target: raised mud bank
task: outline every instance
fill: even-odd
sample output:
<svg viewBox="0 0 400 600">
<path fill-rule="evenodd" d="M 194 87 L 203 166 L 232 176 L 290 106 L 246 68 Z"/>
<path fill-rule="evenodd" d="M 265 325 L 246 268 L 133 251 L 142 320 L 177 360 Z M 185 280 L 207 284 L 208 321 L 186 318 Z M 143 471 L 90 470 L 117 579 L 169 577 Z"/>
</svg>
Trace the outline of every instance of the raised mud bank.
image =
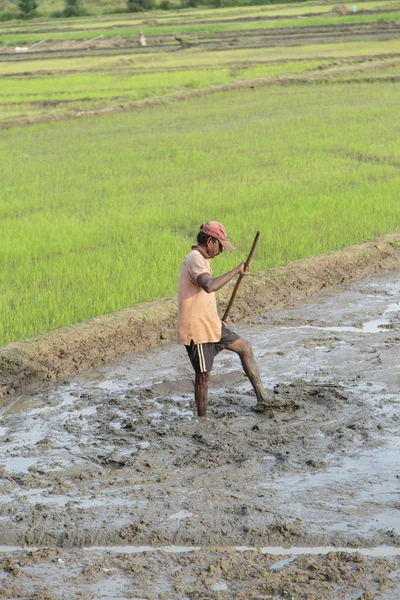
<svg viewBox="0 0 400 600">
<path fill-rule="evenodd" d="M 146 349 L 160 341 L 174 338 L 177 307 L 176 298 L 170 297 L 132 307 L 110 315 L 93 319 L 34 338 L 10 344 L 0 349 L 0 398 L 20 391 L 33 382 L 58 379 L 74 373 L 78 373 L 122 355 Z M 400 231 L 365 243 L 330 253 L 290 263 L 283 267 L 259 272 L 246 278 L 241 287 L 231 313 L 230 322 L 246 322 L 250 317 L 307 297 L 323 289 L 354 280 L 379 272 L 392 270 L 400 267 Z M 229 298 L 234 283 L 219 293 L 221 310 Z"/>
</svg>

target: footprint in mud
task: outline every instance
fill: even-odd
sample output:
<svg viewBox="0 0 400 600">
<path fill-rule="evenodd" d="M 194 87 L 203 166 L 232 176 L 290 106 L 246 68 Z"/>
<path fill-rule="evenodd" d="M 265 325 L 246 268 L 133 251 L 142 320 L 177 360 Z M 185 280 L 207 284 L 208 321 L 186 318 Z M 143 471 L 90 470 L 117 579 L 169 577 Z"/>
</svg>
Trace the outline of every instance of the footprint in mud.
<svg viewBox="0 0 400 600">
<path fill-rule="evenodd" d="M 317 404 L 323 405 L 333 410 L 344 403 L 363 404 L 360 400 L 340 386 L 331 384 L 314 384 L 301 380 L 297 380 L 290 384 L 278 384 L 274 386 L 271 396 L 271 410 L 260 414 L 267 414 L 267 416 L 275 416 L 281 412 L 289 413 L 295 411 L 307 412 Z M 235 409 L 240 411 L 254 409 L 254 395 L 251 391 L 243 393 L 231 391 L 227 394 L 219 395 L 216 402 L 214 398 L 210 404 L 210 408 L 214 410 L 216 414 L 214 416 L 221 418 L 224 414 L 224 408 L 220 405 L 224 403 L 231 407 L 235 404 Z M 228 411 L 230 416 L 232 413 L 232 407 Z"/>
<path fill-rule="evenodd" d="M 190 450 L 190 445 L 186 446 L 185 458 L 179 464 L 188 465 L 192 462 L 200 466 L 220 466 L 234 462 L 241 463 L 266 456 L 275 457 L 274 470 L 282 468 L 322 468 L 327 465 L 323 457 L 334 451 L 348 449 L 354 444 L 368 439 L 368 417 L 369 413 L 359 397 L 339 386 L 307 383 L 300 379 L 290 384 L 278 384 L 274 389 L 274 394 L 284 409 L 256 415 L 249 410 L 254 404 L 254 394 L 232 392 L 216 395 L 210 395 L 210 418 L 206 425 L 199 424 L 192 437 L 196 444 L 196 449 Z"/>
</svg>

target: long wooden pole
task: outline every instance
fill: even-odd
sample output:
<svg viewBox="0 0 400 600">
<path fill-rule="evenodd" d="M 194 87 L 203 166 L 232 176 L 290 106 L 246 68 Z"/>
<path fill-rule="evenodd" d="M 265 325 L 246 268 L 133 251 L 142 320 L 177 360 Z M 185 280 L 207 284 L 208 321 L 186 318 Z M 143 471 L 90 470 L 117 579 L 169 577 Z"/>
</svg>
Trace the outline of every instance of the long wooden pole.
<svg viewBox="0 0 400 600">
<path fill-rule="evenodd" d="M 240 284 L 244 276 L 241 274 L 237 280 L 230 299 L 222 319 L 225 322 L 227 318 L 234 301 Z M 260 231 L 257 231 L 250 252 L 246 261 L 245 262 L 245 268 L 248 268 L 256 248 L 260 234 Z"/>
</svg>

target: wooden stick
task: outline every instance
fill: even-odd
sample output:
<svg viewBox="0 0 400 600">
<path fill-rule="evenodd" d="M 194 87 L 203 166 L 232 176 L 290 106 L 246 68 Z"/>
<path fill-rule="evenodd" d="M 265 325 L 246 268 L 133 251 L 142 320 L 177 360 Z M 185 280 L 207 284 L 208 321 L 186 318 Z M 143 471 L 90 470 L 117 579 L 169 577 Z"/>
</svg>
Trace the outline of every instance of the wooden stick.
<svg viewBox="0 0 400 600">
<path fill-rule="evenodd" d="M 244 276 L 241 274 L 237 280 L 230 299 L 222 319 L 225 323 L 231 308 L 236 296 L 239 286 Z M 260 235 L 260 231 L 257 231 L 250 252 L 246 261 L 245 262 L 245 268 L 248 268 L 256 247 Z"/>
</svg>

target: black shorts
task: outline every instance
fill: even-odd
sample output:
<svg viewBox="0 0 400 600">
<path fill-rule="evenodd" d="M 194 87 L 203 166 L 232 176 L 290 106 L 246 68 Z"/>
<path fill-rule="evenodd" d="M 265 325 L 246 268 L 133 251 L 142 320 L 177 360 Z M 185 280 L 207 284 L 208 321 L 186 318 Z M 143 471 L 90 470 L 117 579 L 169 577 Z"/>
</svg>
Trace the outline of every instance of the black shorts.
<svg viewBox="0 0 400 600">
<path fill-rule="evenodd" d="M 214 357 L 220 352 L 235 341 L 241 338 L 240 336 L 229 330 L 226 326 L 222 324 L 221 331 L 221 339 L 217 342 L 210 342 L 199 344 L 195 344 L 192 340 L 190 345 L 185 346 L 190 360 L 193 367 L 196 372 L 211 372 L 213 364 Z"/>
</svg>

